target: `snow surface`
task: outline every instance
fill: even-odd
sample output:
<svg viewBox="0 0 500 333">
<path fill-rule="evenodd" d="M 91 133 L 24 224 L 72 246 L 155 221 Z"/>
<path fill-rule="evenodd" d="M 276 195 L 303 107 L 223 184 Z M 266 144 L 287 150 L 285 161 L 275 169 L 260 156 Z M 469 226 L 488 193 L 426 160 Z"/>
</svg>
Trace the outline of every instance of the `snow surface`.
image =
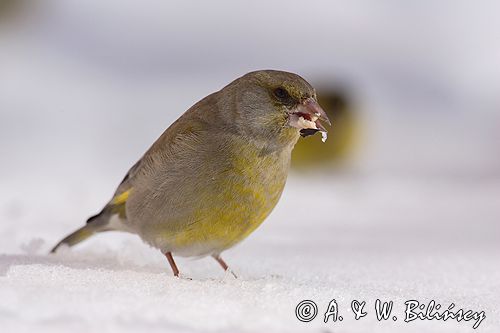
<svg viewBox="0 0 500 333">
<path fill-rule="evenodd" d="M 262 227 L 239 246 L 225 253 L 224 257 L 239 276 L 238 280 L 225 273 L 209 258 L 197 260 L 178 259 L 178 264 L 185 278 L 174 278 L 164 257 L 132 235 L 113 233 L 102 234 L 72 249 L 64 249 L 56 255 L 47 255 L 47 251 L 60 237 L 79 224 L 75 221 L 58 224 L 42 216 L 37 219 L 18 218 L 15 228 L 1 230 L 2 245 L 0 259 L 0 321 L 3 332 L 84 332 L 95 331 L 114 332 L 165 331 L 180 332 L 213 331 L 291 332 L 309 330 L 318 332 L 337 331 L 471 332 L 472 322 L 403 322 L 405 301 L 412 299 L 427 302 L 433 299 L 445 307 L 454 302 L 458 308 L 486 311 L 486 318 L 478 332 L 496 332 L 499 327 L 500 266 L 498 262 L 498 227 L 494 218 L 499 206 L 499 183 L 461 186 L 445 182 L 373 180 L 350 176 L 328 179 L 328 186 L 321 180 L 304 182 L 303 176 L 294 174 L 279 205 Z M 303 299 L 313 300 L 318 304 L 320 315 L 310 323 L 301 323 L 294 317 L 295 306 Z M 394 301 L 394 314 L 400 317 L 398 321 L 378 322 L 373 312 L 373 304 L 377 298 Z M 324 324 L 321 317 L 331 299 L 336 299 L 345 319 L 341 322 Z M 357 322 L 348 308 L 353 299 L 367 302 L 368 316 Z M 316 204 L 314 213 L 303 203 L 305 197 Z"/>
</svg>

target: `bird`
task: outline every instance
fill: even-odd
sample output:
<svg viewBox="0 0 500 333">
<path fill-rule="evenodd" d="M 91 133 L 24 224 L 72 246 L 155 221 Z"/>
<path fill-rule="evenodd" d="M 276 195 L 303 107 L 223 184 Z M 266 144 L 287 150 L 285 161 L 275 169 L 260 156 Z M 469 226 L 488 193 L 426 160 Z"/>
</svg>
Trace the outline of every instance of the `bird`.
<svg viewBox="0 0 500 333">
<path fill-rule="evenodd" d="M 308 137 L 320 131 L 325 140 L 327 131 L 321 121 L 332 125 L 325 112 L 318 103 L 315 90 L 307 81 L 297 74 L 275 70 L 258 70 L 246 74 L 236 79 L 218 91 L 207 96 L 196 103 L 167 128 L 138 161 L 132 166 L 119 185 L 110 200 L 99 213 L 89 218 L 85 225 L 61 240 L 50 252 L 54 253 L 61 246 L 72 246 L 98 233 L 109 231 L 122 231 L 138 235 L 144 242 L 159 250 L 166 256 L 174 276 L 179 277 L 179 270 L 173 256 L 188 257 L 213 257 L 224 270 L 235 274 L 221 257 L 222 252 L 235 246 L 255 230 L 266 218 L 277 204 L 285 185 L 290 165 L 292 149 L 301 136 Z"/>
</svg>

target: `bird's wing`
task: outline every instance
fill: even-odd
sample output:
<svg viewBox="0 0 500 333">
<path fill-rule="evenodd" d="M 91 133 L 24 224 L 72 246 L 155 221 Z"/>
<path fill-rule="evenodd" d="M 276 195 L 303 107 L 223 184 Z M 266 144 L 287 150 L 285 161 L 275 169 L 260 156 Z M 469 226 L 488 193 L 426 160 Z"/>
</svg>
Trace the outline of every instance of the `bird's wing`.
<svg viewBox="0 0 500 333">
<path fill-rule="evenodd" d="M 215 98 L 215 93 L 207 97 L 196 104 L 187 111 L 169 127 L 162 134 L 141 158 L 140 160 L 135 163 L 127 173 L 118 187 L 108 205 L 113 211 L 125 216 L 125 205 L 130 194 L 134 189 L 134 185 L 138 178 L 146 174 L 150 174 L 158 165 L 171 163 L 182 157 L 185 152 L 193 149 L 200 137 L 202 132 L 209 130 L 208 112 L 213 106 L 212 99 Z"/>
</svg>

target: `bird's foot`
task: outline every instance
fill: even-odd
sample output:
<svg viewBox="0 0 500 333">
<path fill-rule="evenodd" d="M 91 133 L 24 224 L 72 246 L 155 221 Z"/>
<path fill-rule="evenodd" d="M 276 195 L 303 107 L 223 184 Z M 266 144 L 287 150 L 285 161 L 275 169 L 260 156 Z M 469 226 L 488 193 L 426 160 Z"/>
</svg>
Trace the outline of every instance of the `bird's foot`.
<svg viewBox="0 0 500 333">
<path fill-rule="evenodd" d="M 180 273 L 176 276 L 174 277 L 180 280 L 192 281 L 194 279 L 181 273 Z"/>
<path fill-rule="evenodd" d="M 230 276 L 235 279 L 238 279 L 238 277 L 234 271 L 230 268 L 228 267 L 225 271 L 225 277 Z"/>
</svg>

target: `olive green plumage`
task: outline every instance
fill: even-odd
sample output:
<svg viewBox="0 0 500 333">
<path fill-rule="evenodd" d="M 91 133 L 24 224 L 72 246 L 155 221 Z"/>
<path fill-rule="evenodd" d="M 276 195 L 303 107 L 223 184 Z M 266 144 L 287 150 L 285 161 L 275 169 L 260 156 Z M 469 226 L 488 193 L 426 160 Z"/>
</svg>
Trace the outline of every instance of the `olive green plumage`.
<svg viewBox="0 0 500 333">
<path fill-rule="evenodd" d="M 101 213 L 91 218 L 85 226 L 63 240 L 53 250 L 63 244 L 72 245 L 100 231 L 117 230 L 138 234 L 144 241 L 166 253 L 184 256 L 199 256 L 212 255 L 218 259 L 221 252 L 233 246 L 247 236 L 261 224 L 277 203 L 286 182 L 292 149 L 299 138 L 301 128 L 316 131 L 317 118 L 328 121 L 315 102 L 316 96 L 313 88 L 303 79 L 295 74 L 278 71 L 257 71 L 245 75 L 195 104 L 167 129 L 137 163 L 133 166 Z"/>
</svg>

